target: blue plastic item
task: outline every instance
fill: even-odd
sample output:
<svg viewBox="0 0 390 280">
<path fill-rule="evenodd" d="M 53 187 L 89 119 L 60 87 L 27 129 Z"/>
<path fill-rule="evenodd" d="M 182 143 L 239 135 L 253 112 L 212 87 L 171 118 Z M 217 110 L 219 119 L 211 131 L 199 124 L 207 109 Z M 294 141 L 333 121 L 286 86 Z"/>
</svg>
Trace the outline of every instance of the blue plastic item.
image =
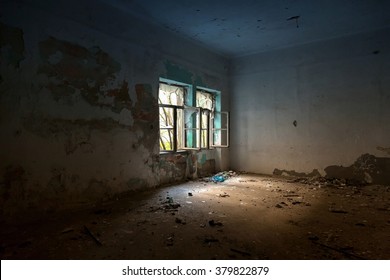
<svg viewBox="0 0 390 280">
<path fill-rule="evenodd" d="M 225 180 L 226 179 L 222 176 L 220 175 L 216 175 L 214 176 L 210 179 L 214 182 L 224 182 Z"/>
</svg>

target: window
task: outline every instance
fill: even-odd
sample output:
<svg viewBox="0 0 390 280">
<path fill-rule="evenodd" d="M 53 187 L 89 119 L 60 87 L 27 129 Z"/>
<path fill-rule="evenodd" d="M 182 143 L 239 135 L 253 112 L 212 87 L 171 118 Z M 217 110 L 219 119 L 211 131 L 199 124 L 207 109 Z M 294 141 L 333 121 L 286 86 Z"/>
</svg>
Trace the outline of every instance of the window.
<svg viewBox="0 0 390 280">
<path fill-rule="evenodd" d="M 160 139 L 159 138 L 160 146 L 160 151 L 175 151 L 182 146 L 181 138 L 179 134 L 182 127 L 182 123 L 177 120 L 182 119 L 184 104 L 184 99 L 186 95 L 187 89 L 185 86 L 172 85 L 160 82 L 159 89 L 159 98 L 158 96 L 159 105 Z"/>
<path fill-rule="evenodd" d="M 174 152 L 182 150 L 192 150 L 207 149 L 217 147 L 228 147 L 228 118 L 224 121 L 222 116 L 228 116 L 227 112 L 218 112 L 216 109 L 217 101 L 216 97 L 219 92 L 209 90 L 202 88 L 197 88 L 194 95 L 191 90 L 193 86 L 164 79 L 160 79 L 159 94 L 160 136 L 159 142 L 161 152 Z"/>
<path fill-rule="evenodd" d="M 198 89 L 196 92 L 196 105 L 201 111 L 200 115 L 201 119 L 200 132 L 200 147 L 203 148 L 208 148 L 210 147 L 209 143 L 210 137 L 210 117 L 213 112 L 214 112 L 215 106 L 215 98 L 213 94 L 204 90 Z"/>
</svg>

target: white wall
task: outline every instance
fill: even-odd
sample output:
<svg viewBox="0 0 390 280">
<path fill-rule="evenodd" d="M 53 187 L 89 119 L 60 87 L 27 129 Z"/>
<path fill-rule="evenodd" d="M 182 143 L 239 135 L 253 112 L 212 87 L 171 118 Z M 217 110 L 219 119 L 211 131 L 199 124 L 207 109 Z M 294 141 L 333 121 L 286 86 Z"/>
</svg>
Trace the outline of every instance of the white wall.
<svg viewBox="0 0 390 280">
<path fill-rule="evenodd" d="M 369 33 L 352 35 L 347 37 L 324 41 L 237 58 L 233 62 L 232 76 L 231 109 L 232 128 L 231 165 L 233 169 L 261 173 L 272 174 L 275 169 L 308 173 L 317 168 L 323 176 L 325 167 L 332 165 L 350 166 L 361 155 L 367 153 L 380 157 L 389 157 L 390 133 L 390 29 L 384 29 Z M 297 125 L 292 125 L 295 120 Z"/>
</svg>

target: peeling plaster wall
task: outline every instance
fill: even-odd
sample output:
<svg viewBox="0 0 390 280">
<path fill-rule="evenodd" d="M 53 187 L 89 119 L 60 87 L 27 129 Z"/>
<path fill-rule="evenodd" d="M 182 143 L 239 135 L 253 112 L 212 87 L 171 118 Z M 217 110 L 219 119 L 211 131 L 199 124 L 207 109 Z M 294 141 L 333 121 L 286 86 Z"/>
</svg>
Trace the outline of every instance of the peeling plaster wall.
<svg viewBox="0 0 390 280">
<path fill-rule="evenodd" d="M 0 19 L 0 128 L 2 136 L 0 140 L 0 212 L 5 216 L 31 211 L 50 211 L 100 202 L 133 190 L 155 187 L 160 184 L 192 178 L 228 166 L 228 152 L 218 150 L 159 156 L 158 135 L 159 126 L 157 97 L 159 77 L 164 77 L 220 90 L 223 94 L 223 109 L 228 109 L 227 66 L 226 59 L 160 28 L 143 22 L 98 1 L 25 1 L 9 1 L 3 4 Z"/>
<path fill-rule="evenodd" d="M 371 32 L 325 41 L 238 58 L 233 61 L 231 105 L 232 134 L 231 157 L 235 159 L 231 163 L 232 169 L 269 174 L 276 173 L 313 175 L 318 174 L 339 177 L 351 176 L 346 170 L 338 172 L 330 172 L 329 166 L 336 166 L 340 169 L 352 166 L 357 159 L 366 154 L 376 157 L 380 166 L 381 178 L 374 176 L 374 182 L 390 184 L 390 180 L 385 174 L 390 172 L 389 160 L 390 134 L 390 29 L 384 29 Z M 361 172 L 357 172 L 355 177 L 361 177 Z"/>
</svg>

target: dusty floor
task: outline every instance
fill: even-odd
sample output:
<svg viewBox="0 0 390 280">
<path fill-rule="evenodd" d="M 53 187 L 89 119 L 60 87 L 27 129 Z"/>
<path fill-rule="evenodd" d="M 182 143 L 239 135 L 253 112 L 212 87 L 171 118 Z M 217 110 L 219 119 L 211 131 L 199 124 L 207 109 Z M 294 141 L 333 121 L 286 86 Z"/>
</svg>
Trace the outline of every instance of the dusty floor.
<svg viewBox="0 0 390 280">
<path fill-rule="evenodd" d="M 3 224 L 0 230 L 0 259 L 390 259 L 390 186 L 322 186 L 292 182 L 291 179 L 245 174 L 241 174 L 222 183 L 196 181 L 140 193 L 131 197 L 112 202 L 98 208 L 59 216 L 51 216 L 34 223 Z"/>
</svg>

